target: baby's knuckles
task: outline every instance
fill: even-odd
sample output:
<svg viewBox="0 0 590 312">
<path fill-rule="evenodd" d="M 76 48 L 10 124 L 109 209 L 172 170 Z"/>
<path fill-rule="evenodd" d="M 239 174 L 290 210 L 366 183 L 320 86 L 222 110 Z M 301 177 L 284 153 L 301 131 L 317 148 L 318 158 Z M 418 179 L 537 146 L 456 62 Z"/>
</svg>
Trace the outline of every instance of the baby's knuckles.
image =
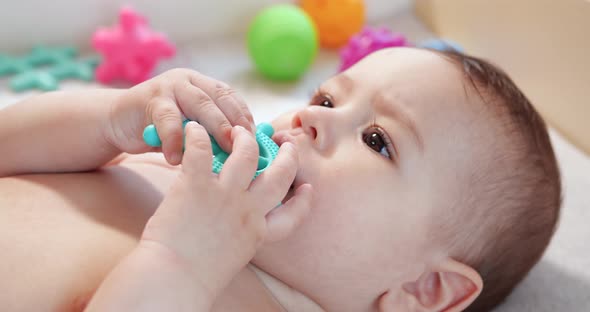
<svg viewBox="0 0 590 312">
<path fill-rule="evenodd" d="M 259 207 L 260 203 L 256 196 L 246 190 L 236 190 L 229 187 L 216 188 L 218 192 L 216 198 L 224 198 L 216 203 L 220 206 L 214 207 L 224 211 L 218 215 L 222 215 L 224 220 L 218 220 L 223 224 L 229 225 L 229 243 L 235 242 L 235 250 L 242 250 L 247 257 L 252 257 L 257 249 L 265 240 L 267 233 L 267 229 L 266 220 Z"/>
<path fill-rule="evenodd" d="M 144 109 L 147 102 L 148 104 L 152 98 L 165 97 L 169 98 L 174 96 L 174 90 L 176 85 L 182 85 L 186 83 L 190 83 L 191 79 L 197 72 L 187 69 L 177 68 L 165 72 L 153 78 L 135 86 L 127 90 L 126 94 L 122 98 L 123 105 L 127 104 L 131 104 L 137 108 Z"/>
<path fill-rule="evenodd" d="M 243 204 L 244 208 L 244 212 L 240 220 L 241 222 L 241 227 L 244 232 L 250 234 L 250 243 L 253 243 L 253 247 L 257 248 L 264 242 L 268 232 L 266 220 L 265 216 L 261 213 L 261 209 L 259 201 L 255 199 L 251 193 L 247 193 L 245 196 L 247 197 Z"/>
<path fill-rule="evenodd" d="M 194 93 L 194 101 L 195 103 L 199 103 L 200 107 L 203 112 L 204 115 L 211 115 L 215 109 L 216 105 L 208 95 L 204 92 L 197 92 L 199 93 Z M 188 81 L 187 83 L 182 85 L 183 86 L 177 86 L 180 87 L 190 88 L 189 82 Z"/>
<path fill-rule="evenodd" d="M 171 121 L 175 121 L 178 117 L 177 115 L 177 111 L 174 107 L 170 106 L 163 106 L 158 108 L 157 108 L 156 112 L 155 110 L 156 116 L 154 117 L 154 121 L 158 120 L 159 121 L 163 121 L 165 122 L 169 120 Z M 154 112 L 154 108 L 155 109 L 158 102 L 158 98 L 153 98 L 150 102 L 151 111 Z M 163 102 L 165 101 L 160 101 Z M 179 128 L 180 130 L 180 125 Z"/>
<path fill-rule="evenodd" d="M 229 98 L 232 98 L 236 96 L 237 92 L 237 91 L 225 83 L 224 82 L 218 81 L 217 83 L 216 81 L 215 98 L 219 101 L 223 101 Z"/>
<path fill-rule="evenodd" d="M 231 222 L 232 226 L 230 241 L 234 243 L 234 250 L 239 253 L 240 253 L 244 263 L 251 260 L 257 250 L 265 240 L 268 232 L 265 217 L 258 211 L 259 207 L 251 201 L 246 200 L 238 203 L 241 208 L 238 213 L 232 213 L 234 217 Z"/>
<path fill-rule="evenodd" d="M 174 91 L 177 85 L 182 85 L 191 82 L 191 77 L 197 74 L 197 72 L 193 70 L 181 68 L 176 68 L 167 71 L 153 78 L 130 89 L 134 91 L 145 101 L 155 97 L 174 97 Z"/>
<path fill-rule="evenodd" d="M 190 77 L 198 73 L 197 71 L 185 68 L 175 68 L 165 72 L 161 75 L 162 77 L 173 78 L 179 78 L 183 80 L 187 80 L 188 78 L 190 81 Z"/>
</svg>

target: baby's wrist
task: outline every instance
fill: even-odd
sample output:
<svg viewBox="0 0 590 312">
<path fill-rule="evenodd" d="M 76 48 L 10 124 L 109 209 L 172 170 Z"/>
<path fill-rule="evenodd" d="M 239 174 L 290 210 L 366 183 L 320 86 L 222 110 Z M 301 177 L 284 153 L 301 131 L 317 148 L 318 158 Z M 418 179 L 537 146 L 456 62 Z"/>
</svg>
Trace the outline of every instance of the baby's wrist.
<svg viewBox="0 0 590 312">
<path fill-rule="evenodd" d="M 138 110 L 134 108 L 134 97 L 132 89 L 123 89 L 116 92 L 112 101 L 107 105 L 106 114 L 102 128 L 102 133 L 105 140 L 111 147 L 119 152 L 125 152 L 125 143 L 129 141 L 125 129 L 128 125 L 127 119 L 131 118 L 135 115 L 143 113 L 141 109 Z"/>
<path fill-rule="evenodd" d="M 115 133 L 113 115 L 120 97 L 120 95 L 116 95 L 112 101 L 108 104 L 102 118 L 101 129 L 104 140 L 109 146 L 109 148 L 118 149 L 116 145 L 115 138 Z"/>
<path fill-rule="evenodd" d="M 190 289 L 199 305 L 207 310 L 211 307 L 218 296 L 218 291 L 214 290 L 207 281 L 202 278 L 205 276 L 199 276 L 192 264 L 174 251 L 166 246 L 158 242 L 145 239 L 142 239 L 136 249 L 136 253 L 141 257 L 152 263 L 156 263 L 158 272 L 153 272 L 156 274 L 163 274 L 169 277 L 176 276 L 177 285 L 186 289 Z"/>
</svg>

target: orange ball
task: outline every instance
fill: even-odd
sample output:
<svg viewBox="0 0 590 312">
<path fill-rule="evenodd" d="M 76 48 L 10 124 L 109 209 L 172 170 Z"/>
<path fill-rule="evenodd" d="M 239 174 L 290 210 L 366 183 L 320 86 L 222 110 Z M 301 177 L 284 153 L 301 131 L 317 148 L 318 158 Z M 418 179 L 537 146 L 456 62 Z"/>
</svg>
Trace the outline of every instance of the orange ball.
<svg viewBox="0 0 590 312">
<path fill-rule="evenodd" d="M 360 0 L 301 0 L 301 7 L 313 20 L 318 30 L 320 39 L 320 43 L 323 47 L 332 48 L 337 48 L 345 45 L 352 36 L 361 30 L 365 20 L 365 8 L 364 1 Z"/>
</svg>

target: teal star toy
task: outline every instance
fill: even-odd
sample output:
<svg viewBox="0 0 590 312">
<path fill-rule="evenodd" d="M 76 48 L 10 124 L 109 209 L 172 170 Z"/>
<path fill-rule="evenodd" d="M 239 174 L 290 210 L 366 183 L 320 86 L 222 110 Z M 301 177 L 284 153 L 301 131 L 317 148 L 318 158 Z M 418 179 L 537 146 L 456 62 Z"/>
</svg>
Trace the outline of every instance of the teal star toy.
<svg viewBox="0 0 590 312">
<path fill-rule="evenodd" d="M 16 57 L 0 54 L 0 77 L 4 76 L 15 75 L 10 81 L 9 86 L 14 92 L 20 92 L 31 89 L 39 89 L 45 91 L 52 91 L 58 89 L 60 81 L 66 79 L 78 79 L 86 81 L 90 81 L 94 79 L 94 72 L 99 62 L 99 57 L 94 57 L 82 60 L 76 60 L 78 53 L 77 49 L 68 46 L 62 47 L 49 48 L 44 46 L 37 46 L 31 50 L 29 54 L 23 57 Z M 37 69 L 41 66 L 46 66 L 47 68 Z"/>
<path fill-rule="evenodd" d="M 32 69 L 32 67 L 27 60 L 13 57 L 5 55 L 0 55 L 0 77 L 17 74 L 28 71 Z"/>
<path fill-rule="evenodd" d="M 30 53 L 26 58 L 31 65 L 36 66 L 48 65 L 55 64 L 66 61 L 66 60 L 70 60 L 77 56 L 78 52 L 74 47 L 68 47 L 70 46 L 62 47 L 50 48 L 43 46 L 36 46 Z"/>
<path fill-rule="evenodd" d="M 78 79 L 86 81 L 90 81 L 94 79 L 94 70 L 98 64 L 99 61 L 98 58 L 92 58 L 87 60 L 75 61 L 69 60 L 61 62 L 56 65 L 47 71 L 58 80 L 71 79 Z"/>
<path fill-rule="evenodd" d="M 11 89 L 16 92 L 20 92 L 31 89 L 39 89 L 45 91 L 52 91 L 58 89 L 58 80 L 54 76 L 47 72 L 39 71 L 28 71 L 17 76 L 11 79 L 10 84 Z"/>
</svg>

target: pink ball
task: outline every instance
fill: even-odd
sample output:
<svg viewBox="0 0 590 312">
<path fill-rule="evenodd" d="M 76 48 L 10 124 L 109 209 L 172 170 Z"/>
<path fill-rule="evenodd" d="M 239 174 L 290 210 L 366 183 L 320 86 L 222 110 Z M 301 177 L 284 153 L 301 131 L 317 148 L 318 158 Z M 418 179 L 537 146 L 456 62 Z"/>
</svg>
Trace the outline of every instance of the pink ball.
<svg viewBox="0 0 590 312">
<path fill-rule="evenodd" d="M 339 71 L 344 71 L 356 63 L 369 54 L 378 50 L 391 47 L 400 47 L 407 46 L 406 38 L 402 34 L 392 33 L 388 28 L 375 28 L 365 27 L 362 31 L 351 37 L 347 45 L 340 50 L 341 65 Z"/>
</svg>

